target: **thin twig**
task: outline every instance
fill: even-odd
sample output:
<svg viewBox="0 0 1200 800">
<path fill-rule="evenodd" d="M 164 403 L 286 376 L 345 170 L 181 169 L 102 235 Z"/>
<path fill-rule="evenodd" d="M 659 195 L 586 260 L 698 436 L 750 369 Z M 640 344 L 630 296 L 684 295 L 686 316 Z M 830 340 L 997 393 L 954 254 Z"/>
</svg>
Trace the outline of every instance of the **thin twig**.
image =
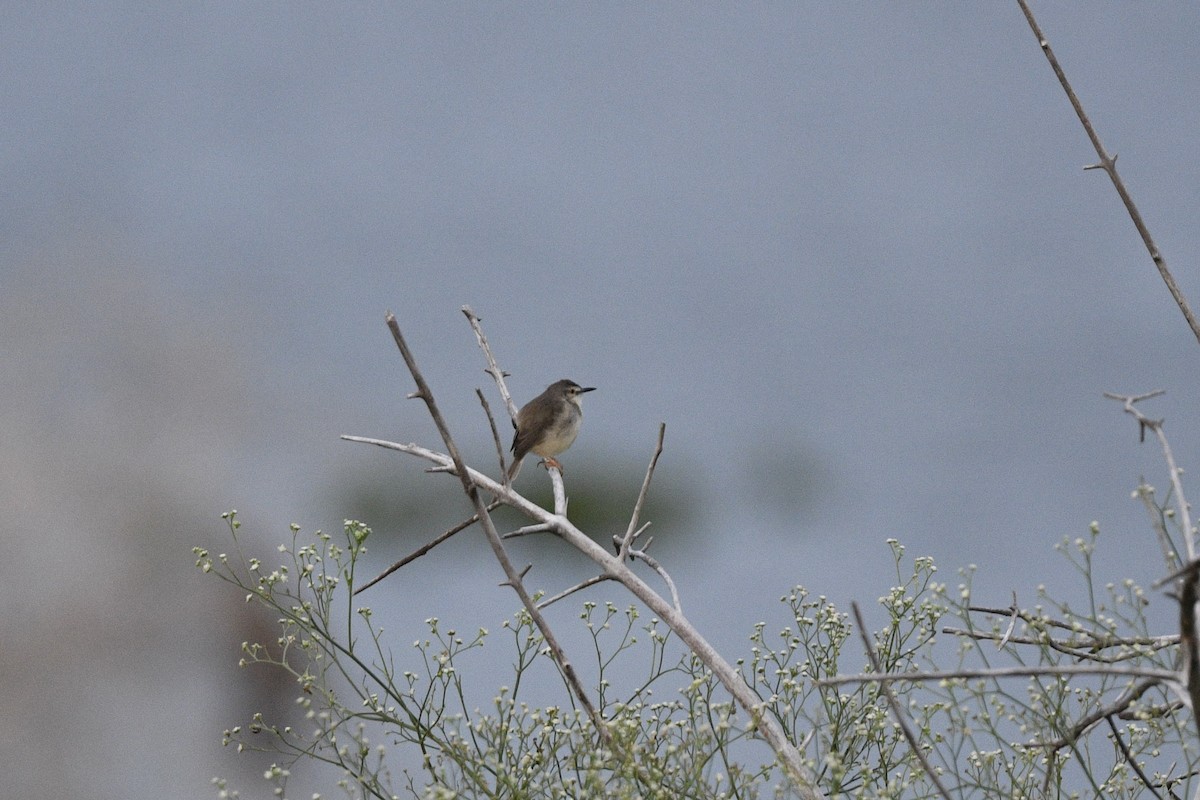
<svg viewBox="0 0 1200 800">
<path fill-rule="evenodd" d="M 483 351 L 489 367 L 485 371 L 493 377 L 501 394 L 514 425 L 517 417 L 517 409 L 510 394 L 504 379 L 507 373 L 500 369 L 480 325 L 481 319 L 469 306 L 465 305 L 461 308 L 462 313 L 466 316 L 476 337 L 478 344 Z"/>
<path fill-rule="evenodd" d="M 911 726 L 906 713 L 887 683 L 881 683 L 878 688 L 885 697 L 899 726 L 916 758 L 944 800 L 951 800 L 950 794 L 939 778 L 937 772 L 927 758 L 921 744 Z M 881 671 L 882 665 L 875 650 L 870 634 L 866 627 L 859 607 L 856 602 L 852 602 L 851 607 L 869 660 L 873 669 L 877 672 Z"/>
<path fill-rule="evenodd" d="M 996 668 L 894 673 L 865 673 L 854 675 L 835 676 L 815 681 L 815 686 L 831 686 L 844 684 L 873 682 L 886 683 L 901 681 L 922 682 L 981 678 L 986 679 L 1056 675 L 1094 675 L 1154 679 L 1166 683 L 1179 683 L 1180 674 L 1171 670 L 1135 667 L 1075 665 L 1043 665 Z"/>
<path fill-rule="evenodd" d="M 645 548 L 641 549 L 629 549 L 627 552 L 630 558 L 642 560 L 656 572 L 664 581 L 667 585 L 671 595 L 674 608 L 679 614 L 683 614 L 681 603 L 676 585 L 665 568 L 655 559 L 645 552 Z"/>
<path fill-rule="evenodd" d="M 1196 338 L 1200 342 L 1200 325 L 1194 316 L 1138 210 L 1116 169 L 1116 156 L 1109 156 L 1052 50 L 1025 0 L 1017 0 L 1043 52 L 1066 94 L 1100 159 L 1100 163 L 1089 168 L 1101 168 L 1107 173 L 1145 245 L 1160 275 Z"/>
<path fill-rule="evenodd" d="M 354 589 L 353 594 L 356 595 L 379 582 L 407 564 L 424 555 L 457 533 L 478 521 L 478 515 L 474 515 L 468 519 L 444 532 L 430 542 L 414 551 L 393 564 L 375 578 L 363 585 Z M 496 509 L 502 502 L 498 500 L 494 500 L 486 507 L 489 512 Z"/>
<path fill-rule="evenodd" d="M 1117 663 L 1134 658 L 1143 657 L 1143 653 L 1132 651 L 1124 655 L 1111 657 L 1099 655 L 1098 650 L 1115 647 L 1148 647 L 1156 651 L 1177 645 L 1180 638 L 1176 635 L 1122 639 L 1083 641 L 1068 641 L 1056 640 L 1048 637 L 1016 636 L 1006 634 L 1002 637 L 996 633 L 945 626 L 940 631 L 945 634 L 987 641 L 1000 641 L 1007 643 L 1045 646 L 1071 657 L 1080 658 L 1099 663 Z"/>
<path fill-rule="evenodd" d="M 544 523 L 539 523 L 531 525 L 524 526 L 516 530 L 505 533 L 500 537 L 503 539 L 517 538 L 538 533 L 554 532 L 552 527 Z"/>
<path fill-rule="evenodd" d="M 1149 430 L 1154 433 L 1159 442 L 1168 467 L 1180 523 L 1184 536 L 1184 542 L 1189 562 L 1195 561 L 1197 557 L 1194 532 L 1190 515 L 1190 503 L 1187 502 L 1181 479 L 1182 471 L 1176 464 L 1172 451 L 1163 429 L 1163 420 L 1148 419 L 1136 406 L 1137 402 L 1164 394 L 1161 389 L 1146 394 L 1131 396 L 1105 392 L 1104 397 L 1122 402 L 1125 412 L 1131 415 L 1138 421 L 1141 431 Z"/>
<path fill-rule="evenodd" d="M 1167 568 L 1173 572 L 1181 567 L 1181 561 L 1178 551 L 1165 524 L 1164 509 L 1158 506 L 1154 497 L 1154 488 L 1147 484 L 1143 478 L 1135 490 L 1136 497 L 1142 502 L 1161 548 Z M 1159 581 L 1153 588 L 1158 588 L 1164 581 Z"/>
<path fill-rule="evenodd" d="M 626 552 L 631 545 L 635 531 L 638 527 L 640 517 L 648 492 L 649 487 L 658 461 L 663 451 L 665 432 L 665 423 L 660 423 L 655 450 L 647 470 L 625 534 L 618 549 L 618 555 Z"/>
<path fill-rule="evenodd" d="M 1142 782 L 1152 793 L 1158 800 L 1163 800 L 1161 795 L 1156 789 L 1150 780 L 1145 774 L 1134 757 L 1112 718 L 1112 714 L 1105 717 L 1113 734 L 1114 738 L 1126 761 L 1134 771 Z"/>
<path fill-rule="evenodd" d="M 629 537 L 630 550 L 629 554 L 630 558 L 634 557 L 634 552 L 632 545 L 636 543 L 644 532 L 653 524 L 648 520 Z M 612 537 L 612 542 L 615 550 L 619 555 L 624 537 L 626 536 L 614 534 Z M 650 543 L 654 540 L 652 536 L 642 548 L 643 553 L 648 548 Z"/>
<path fill-rule="evenodd" d="M 1012 612 L 1007 630 L 1003 636 L 997 643 L 997 650 L 1002 649 L 1008 642 L 1014 631 L 1016 622 L 1020 617 L 1020 608 L 1018 604 L 1016 593 L 1014 589 L 1013 594 L 1013 600 L 1011 608 Z"/>
<path fill-rule="evenodd" d="M 579 591 L 589 587 L 606 581 L 613 580 L 612 576 L 606 575 L 598 575 L 587 579 L 549 598 L 544 599 L 539 602 L 538 607 L 543 609 L 554 603 L 559 601 Z"/>
<path fill-rule="evenodd" d="M 493 438 L 496 449 L 501 474 L 507 476 L 507 468 L 504 451 L 494 418 L 482 390 L 476 387 L 476 393 L 487 418 Z"/>
</svg>

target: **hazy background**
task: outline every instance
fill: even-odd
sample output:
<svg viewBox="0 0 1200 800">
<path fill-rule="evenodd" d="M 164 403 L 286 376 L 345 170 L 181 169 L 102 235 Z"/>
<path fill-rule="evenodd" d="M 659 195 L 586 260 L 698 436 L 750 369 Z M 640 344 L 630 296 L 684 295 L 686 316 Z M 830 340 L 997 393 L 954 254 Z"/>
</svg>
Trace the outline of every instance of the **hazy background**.
<svg viewBox="0 0 1200 800">
<path fill-rule="evenodd" d="M 952 586 L 956 568 L 974 562 L 982 602 L 1033 601 L 1036 584 L 1078 585 L 1052 545 L 1100 521 L 1099 574 L 1148 584 L 1163 572 L 1143 511 L 1128 496 L 1140 475 L 1166 490 L 1160 454 L 1101 391 L 1170 391 L 1146 411 L 1164 418 L 1181 465 L 1200 467 L 1195 427 L 1199 351 L 1103 173 L 1080 171 L 1096 158 L 1015 4 L 525 5 L 78 4 L 10 6 L 0 29 L 0 366 L 4 615 L 0 624 L 0 794 L 13 797 L 213 797 L 208 778 L 227 774 L 247 797 L 265 795 L 259 763 L 220 748 L 221 731 L 295 691 L 279 677 L 236 670 L 240 641 L 272 634 L 233 591 L 195 573 L 191 546 L 229 547 L 219 513 L 237 507 L 249 545 L 269 557 L 290 523 L 336 531 L 347 516 L 373 524 L 372 565 L 381 567 L 459 518 L 467 506 L 450 481 L 399 455 L 338 441 L 341 433 L 437 443 L 382 319 L 393 309 L 467 453 L 486 467 L 494 456 L 472 389 L 489 383 L 460 305 L 478 311 L 520 402 L 562 376 L 592 386 L 583 434 L 565 459 L 569 492 L 632 502 L 659 422 L 667 423 L 656 542 L 698 624 L 733 658 L 759 619 L 782 622 L 776 598 L 797 582 L 840 603 L 875 600 L 896 580 L 886 538 L 935 558 Z M 1200 6 L 1039 3 L 1040 20 L 1192 303 L 1200 302 L 1193 257 L 1199 252 Z M 477 534 L 468 534 L 383 585 L 369 598 L 402 649 L 434 614 L 465 630 L 498 625 L 517 605 Z M 530 582 L 555 591 L 589 570 L 545 543 L 521 542 L 517 557 L 535 563 Z M 567 626 L 579 607 L 567 603 L 552 619 Z M 508 674 L 506 650 L 497 649 L 496 682 Z M 628 601 L 610 586 L 590 597 Z M 527 467 L 522 487 L 545 479 Z"/>
</svg>

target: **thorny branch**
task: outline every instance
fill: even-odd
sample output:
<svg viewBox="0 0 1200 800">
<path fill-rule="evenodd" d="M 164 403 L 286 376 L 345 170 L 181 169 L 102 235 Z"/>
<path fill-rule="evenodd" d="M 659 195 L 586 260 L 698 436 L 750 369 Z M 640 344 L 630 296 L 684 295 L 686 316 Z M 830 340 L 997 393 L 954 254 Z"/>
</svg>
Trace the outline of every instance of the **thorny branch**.
<svg viewBox="0 0 1200 800">
<path fill-rule="evenodd" d="M 1103 169 L 1108 175 L 1114 186 L 1163 280 L 1194 335 L 1200 342 L 1200 326 L 1193 314 L 1167 265 L 1165 258 L 1160 252 L 1116 168 L 1117 155 L 1110 156 L 1102 144 L 1096 131 L 1069 82 L 1052 49 L 1025 0 L 1017 0 L 1020 7 L 1043 52 L 1060 83 L 1100 159 L 1099 163 L 1084 169 Z"/>
</svg>

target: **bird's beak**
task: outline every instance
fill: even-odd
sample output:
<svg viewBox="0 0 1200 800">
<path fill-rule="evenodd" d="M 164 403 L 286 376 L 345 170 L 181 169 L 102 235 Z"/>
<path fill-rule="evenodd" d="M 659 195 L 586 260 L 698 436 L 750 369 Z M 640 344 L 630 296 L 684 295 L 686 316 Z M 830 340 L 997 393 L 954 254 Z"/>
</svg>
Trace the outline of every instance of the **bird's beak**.
<svg viewBox="0 0 1200 800">
<path fill-rule="evenodd" d="M 588 387 L 584 388 L 580 388 L 580 393 L 590 392 L 595 390 L 596 387 Z"/>
</svg>

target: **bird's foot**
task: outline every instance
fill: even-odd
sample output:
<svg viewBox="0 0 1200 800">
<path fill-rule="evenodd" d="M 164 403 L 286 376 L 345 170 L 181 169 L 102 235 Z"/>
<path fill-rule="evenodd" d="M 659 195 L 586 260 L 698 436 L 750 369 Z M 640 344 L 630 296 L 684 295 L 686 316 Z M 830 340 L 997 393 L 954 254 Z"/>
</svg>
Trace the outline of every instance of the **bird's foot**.
<svg viewBox="0 0 1200 800">
<path fill-rule="evenodd" d="M 558 469 L 561 473 L 565 472 L 562 464 L 556 459 L 552 457 L 548 457 L 543 459 L 540 463 L 548 470 L 552 467 Z"/>
</svg>

